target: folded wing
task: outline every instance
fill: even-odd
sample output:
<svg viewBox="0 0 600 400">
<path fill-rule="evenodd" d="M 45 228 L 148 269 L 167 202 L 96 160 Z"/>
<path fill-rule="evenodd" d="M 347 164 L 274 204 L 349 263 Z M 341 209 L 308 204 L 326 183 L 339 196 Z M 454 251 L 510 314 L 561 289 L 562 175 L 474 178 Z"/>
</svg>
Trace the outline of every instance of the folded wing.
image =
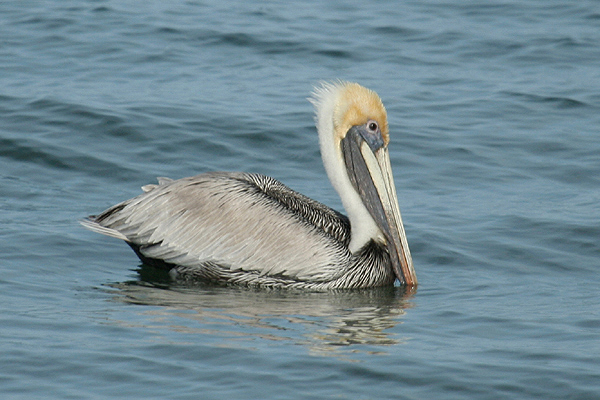
<svg viewBox="0 0 600 400">
<path fill-rule="evenodd" d="M 117 205 L 83 222 L 86 227 L 103 234 L 127 240 L 142 257 L 159 260 L 185 271 L 195 271 L 198 276 L 205 276 L 215 279 L 215 275 L 232 276 L 239 272 L 288 280 L 321 282 L 334 280 L 345 273 L 344 265 L 348 265 L 351 255 L 347 247 L 350 237 L 350 228 L 347 218 L 333 210 L 290 189 L 276 180 L 262 175 L 238 173 L 210 173 L 174 181 L 163 179 L 156 185 L 143 187 L 147 192 L 137 197 Z"/>
</svg>

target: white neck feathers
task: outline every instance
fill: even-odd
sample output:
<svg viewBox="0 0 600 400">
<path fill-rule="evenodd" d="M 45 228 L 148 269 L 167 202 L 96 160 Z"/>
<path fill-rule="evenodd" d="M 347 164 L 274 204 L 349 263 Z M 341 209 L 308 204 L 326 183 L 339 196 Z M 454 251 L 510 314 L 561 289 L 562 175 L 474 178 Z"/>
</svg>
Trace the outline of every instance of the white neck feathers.
<svg viewBox="0 0 600 400">
<path fill-rule="evenodd" d="M 368 90 L 356 84 L 339 81 L 334 83 L 324 83 L 319 87 L 315 88 L 310 102 L 314 105 L 316 113 L 315 119 L 319 136 L 320 148 L 325 169 L 331 182 L 341 199 L 351 224 L 351 234 L 350 251 L 354 253 L 359 250 L 372 239 L 383 240 L 383 235 L 363 203 L 361 198 L 353 186 L 348 176 L 341 148 L 341 141 L 347 133 L 346 127 L 340 126 L 335 121 L 344 121 L 344 113 L 352 99 L 353 93 L 358 90 Z"/>
</svg>

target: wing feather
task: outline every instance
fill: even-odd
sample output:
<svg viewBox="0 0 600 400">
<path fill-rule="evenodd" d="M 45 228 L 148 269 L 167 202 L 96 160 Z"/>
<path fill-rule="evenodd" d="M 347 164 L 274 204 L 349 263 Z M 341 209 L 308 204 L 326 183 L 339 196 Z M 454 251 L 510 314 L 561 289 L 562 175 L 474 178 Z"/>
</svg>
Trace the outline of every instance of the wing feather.
<svg viewBox="0 0 600 400">
<path fill-rule="evenodd" d="M 316 282 L 336 279 L 344 273 L 351 257 L 346 245 L 349 240 L 349 223 L 345 217 L 331 209 L 292 190 L 275 180 L 261 175 L 237 173 L 210 173 L 174 181 L 162 179 L 144 194 L 115 206 L 88 221 L 85 226 L 98 232 L 125 239 L 137 248 L 144 257 L 161 260 L 203 274 L 202 269 L 217 268 L 222 272 L 206 271 L 206 275 L 233 274 L 240 271 L 251 272 L 257 275 Z"/>
</svg>

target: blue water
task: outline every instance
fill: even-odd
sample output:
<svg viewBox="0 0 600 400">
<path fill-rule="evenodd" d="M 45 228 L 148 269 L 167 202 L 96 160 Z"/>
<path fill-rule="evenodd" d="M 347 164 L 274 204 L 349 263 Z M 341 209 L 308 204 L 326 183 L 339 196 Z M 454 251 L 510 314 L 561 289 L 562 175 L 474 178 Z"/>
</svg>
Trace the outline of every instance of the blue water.
<svg viewBox="0 0 600 400">
<path fill-rule="evenodd" d="M 107 398 L 238 399 L 599 399 L 600 387 L 600 3 L 591 0 L 346 2 L 282 3 L 171 1 L 18 1 L 0 2 L 0 397 L 4 399 L 103 399 Z M 77 220 L 137 194 L 157 176 L 182 177 L 213 170 L 251 171 L 271 175 L 297 190 L 340 210 L 342 205 L 327 180 L 320 159 L 311 106 L 306 99 L 315 83 L 338 78 L 356 81 L 379 92 L 388 109 L 392 139 L 390 150 L 400 205 L 419 280 L 415 293 L 396 288 L 336 293 L 305 293 L 175 285 L 163 274 L 143 266 L 124 243 L 83 230 Z"/>
</svg>

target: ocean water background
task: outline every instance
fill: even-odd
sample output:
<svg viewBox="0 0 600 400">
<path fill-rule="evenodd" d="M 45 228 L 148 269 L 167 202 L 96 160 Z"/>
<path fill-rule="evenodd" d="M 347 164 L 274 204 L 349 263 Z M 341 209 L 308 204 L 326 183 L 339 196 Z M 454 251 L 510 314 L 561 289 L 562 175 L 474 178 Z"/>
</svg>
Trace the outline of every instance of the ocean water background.
<svg viewBox="0 0 600 400">
<path fill-rule="evenodd" d="M 496 1 L 260 2 L 67 0 L 0 2 L 0 396 L 4 399 L 94 399 L 115 398 L 224 399 L 599 399 L 600 387 L 600 4 L 596 1 Z M 141 192 L 139 188 L 161 176 L 177 178 L 214 170 L 250 171 L 271 175 L 293 188 L 341 211 L 341 204 L 322 168 L 310 104 L 306 100 L 315 84 L 330 79 L 352 80 L 378 91 L 388 109 L 392 139 L 390 150 L 400 205 L 419 281 L 416 292 L 397 287 L 348 292 L 312 293 L 178 285 L 159 272 L 141 265 L 126 244 L 83 230 L 76 221 Z"/>
</svg>

